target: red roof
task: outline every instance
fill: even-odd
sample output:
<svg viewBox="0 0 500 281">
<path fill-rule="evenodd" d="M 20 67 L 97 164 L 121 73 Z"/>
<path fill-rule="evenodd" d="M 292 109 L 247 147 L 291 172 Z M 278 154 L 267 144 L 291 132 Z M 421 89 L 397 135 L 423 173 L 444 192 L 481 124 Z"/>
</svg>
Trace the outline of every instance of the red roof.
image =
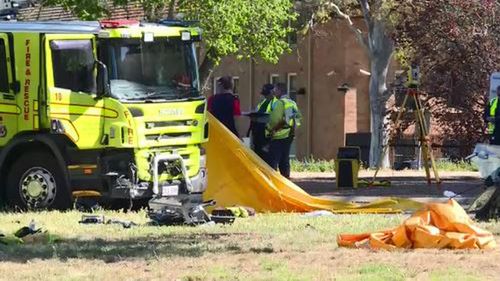
<svg viewBox="0 0 500 281">
<path fill-rule="evenodd" d="M 17 19 L 21 21 L 39 21 L 58 20 L 63 21 L 78 20 L 78 18 L 70 11 L 65 10 L 62 6 L 57 6 L 49 7 L 38 4 L 33 7 L 29 7 L 25 8 L 19 10 L 19 14 L 17 15 Z M 125 6 L 117 6 L 111 7 L 110 12 L 110 17 L 105 19 L 115 20 L 130 19 L 140 20 L 144 19 L 144 11 L 141 4 L 137 2 L 133 2 Z"/>
</svg>

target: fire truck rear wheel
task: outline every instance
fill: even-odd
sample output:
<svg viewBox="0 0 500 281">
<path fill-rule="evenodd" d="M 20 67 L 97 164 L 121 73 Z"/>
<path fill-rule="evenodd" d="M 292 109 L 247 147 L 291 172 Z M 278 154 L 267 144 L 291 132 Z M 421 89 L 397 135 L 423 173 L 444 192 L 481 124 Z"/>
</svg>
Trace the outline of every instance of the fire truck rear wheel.
<svg viewBox="0 0 500 281">
<path fill-rule="evenodd" d="M 42 152 L 25 153 L 14 163 L 9 173 L 7 180 L 7 200 L 10 206 L 24 210 L 33 210 L 56 209 L 63 210 L 68 209 L 72 206 L 72 202 L 70 192 L 65 180 L 64 173 L 54 157 L 51 154 Z"/>
</svg>

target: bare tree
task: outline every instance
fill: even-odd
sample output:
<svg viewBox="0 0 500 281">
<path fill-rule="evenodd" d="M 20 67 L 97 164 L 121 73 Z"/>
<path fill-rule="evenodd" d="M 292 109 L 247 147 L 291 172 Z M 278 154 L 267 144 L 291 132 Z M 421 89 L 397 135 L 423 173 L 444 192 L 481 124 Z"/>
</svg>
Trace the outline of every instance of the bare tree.
<svg viewBox="0 0 500 281">
<path fill-rule="evenodd" d="M 370 60 L 370 82 L 369 89 L 371 116 L 371 136 L 370 159 L 370 166 L 375 167 L 379 163 L 383 145 L 386 137 L 384 129 L 384 121 L 386 114 L 386 103 L 390 95 L 387 86 L 387 77 L 389 66 L 395 51 L 394 42 L 388 29 L 390 25 L 389 18 L 391 0 L 358 0 L 354 1 L 344 0 L 319 0 L 317 1 L 305 1 L 313 3 L 308 7 L 313 7 L 316 11 L 312 17 L 338 17 L 345 20 L 359 43 L 366 51 Z M 356 15 L 362 15 L 366 31 L 363 31 L 354 24 L 349 13 Z"/>
</svg>

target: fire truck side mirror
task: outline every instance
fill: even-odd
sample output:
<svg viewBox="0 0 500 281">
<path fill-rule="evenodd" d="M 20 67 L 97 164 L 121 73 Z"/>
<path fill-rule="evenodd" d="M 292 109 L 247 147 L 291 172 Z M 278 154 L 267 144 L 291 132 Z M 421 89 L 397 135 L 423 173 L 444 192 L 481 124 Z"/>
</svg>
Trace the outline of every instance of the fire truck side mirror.
<svg viewBox="0 0 500 281">
<path fill-rule="evenodd" d="M 97 96 L 100 97 L 109 96 L 110 94 L 110 87 L 109 82 L 108 71 L 106 65 L 100 61 L 96 60 L 97 74 L 96 80 L 97 90 Z"/>
</svg>

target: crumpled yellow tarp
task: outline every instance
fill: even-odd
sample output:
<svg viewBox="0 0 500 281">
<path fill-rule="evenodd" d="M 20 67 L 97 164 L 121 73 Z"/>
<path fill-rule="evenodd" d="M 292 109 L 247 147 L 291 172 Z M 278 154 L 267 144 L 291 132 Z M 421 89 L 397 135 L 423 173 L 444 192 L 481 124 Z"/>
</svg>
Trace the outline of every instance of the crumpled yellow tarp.
<svg viewBox="0 0 500 281">
<path fill-rule="evenodd" d="M 247 206 L 253 208 L 258 212 L 307 212 L 317 210 L 327 210 L 339 213 L 394 213 L 403 210 L 416 210 L 422 207 L 421 203 L 407 199 L 393 198 L 382 200 L 369 204 L 360 206 L 348 202 L 338 201 L 312 196 L 290 181 L 272 169 L 252 151 L 243 145 L 241 141 L 236 137 L 215 118 L 209 114 L 209 142 L 205 145 L 207 152 L 208 187 L 204 194 L 204 200 L 215 200 L 218 206 L 226 207 L 237 206 Z M 332 190 L 335 188 L 332 183 Z"/>
<path fill-rule="evenodd" d="M 355 248 L 368 247 L 374 249 L 419 248 L 430 248 L 471 249 L 491 249 L 497 247 L 493 234 L 487 231 L 473 225 L 473 222 L 462 207 L 455 200 L 450 200 L 446 203 L 433 203 L 427 204 L 423 210 L 418 211 L 411 217 L 404 221 L 402 225 L 394 229 L 380 232 L 360 234 L 340 234 L 337 239 L 338 245 L 342 247 L 357 247 Z"/>
</svg>

